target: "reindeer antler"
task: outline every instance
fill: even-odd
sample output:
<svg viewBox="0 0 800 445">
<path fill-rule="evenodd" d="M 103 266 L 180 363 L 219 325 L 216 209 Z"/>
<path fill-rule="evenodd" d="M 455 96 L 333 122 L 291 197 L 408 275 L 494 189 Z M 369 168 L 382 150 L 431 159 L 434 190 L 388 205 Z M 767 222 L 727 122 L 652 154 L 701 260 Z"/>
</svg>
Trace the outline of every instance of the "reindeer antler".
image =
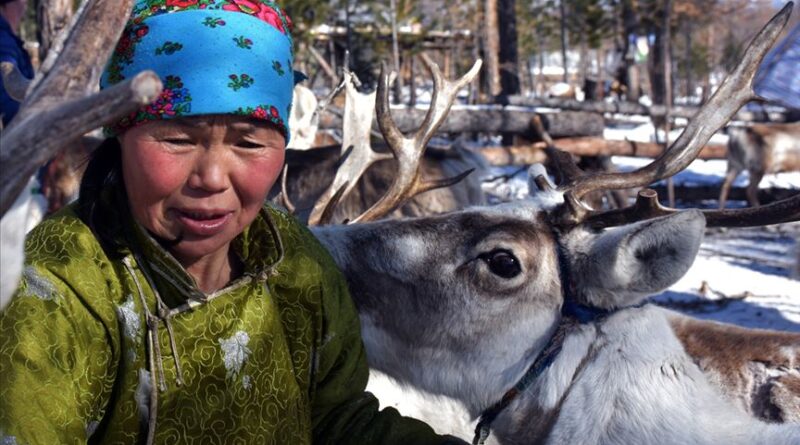
<svg viewBox="0 0 800 445">
<path fill-rule="evenodd" d="M 154 100 L 161 91 L 162 85 L 156 74 L 148 70 L 127 81 L 98 93 L 91 94 L 97 87 L 104 66 L 123 30 L 133 5 L 133 0 L 87 0 L 74 18 L 68 34 L 61 38 L 43 64 L 42 69 L 32 83 L 18 114 L 0 136 L 0 162 L 3 166 L 0 182 L 0 217 L 8 210 L 35 170 L 67 143 L 98 127 L 115 121 Z"/>
<path fill-rule="evenodd" d="M 800 220 L 800 193 L 791 197 L 762 206 L 749 208 L 730 210 L 703 210 L 707 227 L 752 227 L 796 221 Z M 641 189 L 638 194 L 634 205 L 623 209 L 617 209 L 591 215 L 583 221 L 584 225 L 594 228 L 604 228 L 623 225 L 632 221 L 643 220 L 674 213 L 681 210 L 662 206 L 659 202 L 657 194 L 653 189 Z"/>
<path fill-rule="evenodd" d="M 344 84 L 346 93 L 345 114 L 343 120 L 343 136 L 342 147 L 345 148 L 340 165 L 331 184 L 315 204 L 308 221 L 308 225 L 320 225 L 329 223 L 333 213 L 333 207 L 351 191 L 365 171 L 374 163 L 380 160 L 391 159 L 392 155 L 388 153 L 378 153 L 373 150 L 370 143 L 372 116 L 372 111 L 375 105 L 375 93 L 366 94 L 360 93 L 356 90 L 354 83 L 356 79 L 352 73 L 344 71 Z M 333 197 L 339 195 L 334 203 Z"/>
<path fill-rule="evenodd" d="M 588 193 L 595 190 L 623 189 L 644 186 L 674 175 L 687 167 L 696 157 L 712 135 L 728 122 L 743 105 L 758 98 L 753 89 L 753 81 L 760 63 L 785 26 L 793 8 L 793 3 L 789 2 L 764 27 L 755 37 L 748 47 L 743 58 L 715 93 L 691 120 L 684 131 L 666 152 L 649 164 L 633 172 L 596 174 L 577 174 L 575 166 L 567 167 L 564 156 L 556 155 L 556 164 L 568 174 L 566 182 L 559 185 L 558 190 L 564 193 L 564 204 L 552 215 L 555 223 L 566 228 L 584 222 L 589 222 L 596 227 L 612 225 L 622 216 L 641 219 L 657 216 L 670 210 L 652 204 L 651 199 L 657 199 L 647 192 L 638 207 L 608 212 L 597 212 L 587 206 L 581 199 Z M 746 213 L 722 212 L 715 216 L 716 212 L 706 212 L 710 225 L 738 221 L 744 223 L 747 219 L 754 220 L 757 210 Z M 769 214 L 778 219 L 792 218 L 797 219 L 797 199 L 791 198 L 785 203 L 777 203 L 769 211 L 759 207 L 765 215 Z"/>
<path fill-rule="evenodd" d="M 446 117 L 455 99 L 457 91 L 470 82 L 478 73 L 483 61 L 479 59 L 465 75 L 455 81 L 445 80 L 438 66 L 429 58 L 423 54 L 421 58 L 430 71 L 434 81 L 434 88 L 431 105 L 420 127 L 411 138 L 404 136 L 392 119 L 389 104 L 389 75 L 386 67 L 383 63 L 377 90 L 378 99 L 376 105 L 377 121 L 389 147 L 398 162 L 398 172 L 386 194 L 370 208 L 352 221 L 354 223 L 374 220 L 389 213 L 409 199 L 423 192 L 452 185 L 460 181 L 472 171 L 471 169 L 455 177 L 432 181 L 421 179 L 419 165 L 427 144 Z"/>
</svg>

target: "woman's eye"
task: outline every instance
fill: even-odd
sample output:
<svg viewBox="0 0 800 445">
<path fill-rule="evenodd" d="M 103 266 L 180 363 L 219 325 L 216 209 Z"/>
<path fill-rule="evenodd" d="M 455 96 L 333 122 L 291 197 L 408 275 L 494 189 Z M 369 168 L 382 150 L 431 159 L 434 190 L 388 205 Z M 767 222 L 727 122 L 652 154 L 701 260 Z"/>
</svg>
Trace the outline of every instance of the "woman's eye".
<svg viewBox="0 0 800 445">
<path fill-rule="evenodd" d="M 237 147 L 249 149 L 259 149 L 264 147 L 264 145 L 259 143 L 248 141 L 240 141 L 236 143 Z"/>
<path fill-rule="evenodd" d="M 186 146 L 194 144 L 192 140 L 191 139 L 183 138 L 169 138 L 162 140 L 165 142 L 172 145 Z"/>
<path fill-rule="evenodd" d="M 517 258 L 510 252 L 506 250 L 499 250 L 499 249 L 480 255 L 478 258 L 484 261 L 492 273 L 503 278 L 509 279 L 521 274 L 521 267 Z"/>
</svg>

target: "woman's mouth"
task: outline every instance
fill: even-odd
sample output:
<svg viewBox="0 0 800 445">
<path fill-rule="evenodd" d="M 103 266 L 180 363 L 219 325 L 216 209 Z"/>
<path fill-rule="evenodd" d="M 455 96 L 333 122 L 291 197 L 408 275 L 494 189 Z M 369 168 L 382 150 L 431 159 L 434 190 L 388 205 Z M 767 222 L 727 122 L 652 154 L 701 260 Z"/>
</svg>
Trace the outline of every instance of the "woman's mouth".
<svg viewBox="0 0 800 445">
<path fill-rule="evenodd" d="M 206 237 L 215 235 L 225 230 L 226 225 L 231 219 L 233 212 L 229 211 L 213 210 L 198 210 L 190 209 L 188 210 L 177 210 L 177 215 L 187 234 Z"/>
</svg>

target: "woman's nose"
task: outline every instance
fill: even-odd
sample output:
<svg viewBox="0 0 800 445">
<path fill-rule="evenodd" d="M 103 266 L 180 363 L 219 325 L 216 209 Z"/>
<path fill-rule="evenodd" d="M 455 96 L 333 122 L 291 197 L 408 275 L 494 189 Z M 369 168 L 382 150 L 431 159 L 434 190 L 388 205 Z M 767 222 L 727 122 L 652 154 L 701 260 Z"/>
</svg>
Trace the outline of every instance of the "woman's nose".
<svg viewBox="0 0 800 445">
<path fill-rule="evenodd" d="M 225 150 L 221 148 L 213 147 L 202 150 L 196 159 L 194 168 L 188 182 L 189 187 L 195 190 L 201 190 L 210 193 L 217 193 L 225 190 L 230 186 Z"/>
</svg>

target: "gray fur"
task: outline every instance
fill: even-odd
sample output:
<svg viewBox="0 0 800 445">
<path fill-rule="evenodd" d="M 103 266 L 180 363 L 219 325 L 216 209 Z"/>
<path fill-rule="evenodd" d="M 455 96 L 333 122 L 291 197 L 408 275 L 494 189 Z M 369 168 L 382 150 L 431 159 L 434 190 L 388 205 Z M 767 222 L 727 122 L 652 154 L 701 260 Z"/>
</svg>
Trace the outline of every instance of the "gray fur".
<svg viewBox="0 0 800 445">
<path fill-rule="evenodd" d="M 474 419 L 516 383 L 551 336 L 560 319 L 562 290 L 555 237 L 534 203 L 519 202 L 507 205 L 472 209 L 441 216 L 343 226 L 313 228 L 315 235 L 326 245 L 345 274 L 360 315 L 370 366 L 406 385 L 459 401 Z M 493 430 L 501 443 L 786 443 L 800 439 L 798 427 L 769 426 L 748 416 L 719 394 L 680 345 L 663 310 L 647 306 L 622 310 L 602 323 L 587 325 L 570 332 L 557 359 L 497 420 Z M 689 211 L 598 233 L 577 229 L 561 237 L 570 281 L 580 299 L 604 308 L 630 306 L 677 281 L 694 261 L 705 226 L 701 212 Z M 503 278 L 492 272 L 483 257 L 498 248 L 512 253 L 519 261 L 521 274 Z"/>
</svg>

